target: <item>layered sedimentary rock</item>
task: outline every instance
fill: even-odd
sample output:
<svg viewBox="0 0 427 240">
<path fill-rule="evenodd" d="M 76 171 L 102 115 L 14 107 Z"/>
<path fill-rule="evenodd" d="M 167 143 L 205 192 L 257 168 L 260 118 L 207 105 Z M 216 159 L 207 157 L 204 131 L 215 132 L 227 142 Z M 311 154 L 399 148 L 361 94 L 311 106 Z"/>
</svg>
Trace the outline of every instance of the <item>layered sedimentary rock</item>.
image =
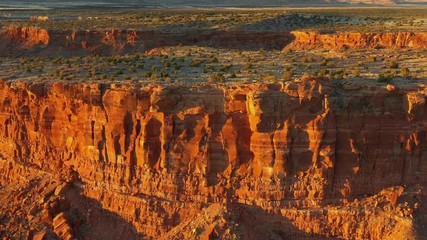
<svg viewBox="0 0 427 240">
<path fill-rule="evenodd" d="M 0 82 L 0 157 L 7 161 L 2 164 L 2 176 L 12 176 L 16 172 L 14 165 L 21 165 L 52 173 L 65 169 L 75 169 L 82 181 L 84 195 L 97 200 L 105 207 L 132 223 L 136 230 L 147 238 L 159 237 L 196 214 L 207 204 L 243 204 L 261 209 L 275 216 L 259 215 L 267 223 L 276 219 L 282 230 L 295 237 L 331 236 L 352 239 L 360 238 L 382 239 L 392 236 L 396 226 L 417 237 L 426 232 L 417 233 L 417 222 L 411 219 L 417 215 L 415 204 L 421 204 L 426 195 L 420 191 L 405 195 L 401 190 L 386 192 L 377 199 L 366 200 L 374 206 L 369 211 L 361 208 L 357 200 L 360 196 L 377 194 L 387 188 L 404 184 L 425 186 L 427 169 L 427 123 L 426 88 L 421 85 L 408 85 L 402 88 L 389 88 L 366 81 L 366 88 L 343 81 L 304 78 L 298 81 L 280 84 L 231 86 L 210 85 L 154 86 L 97 84 Z M 350 202 L 347 207 L 323 210 L 327 205 Z M 364 228 L 347 222 L 363 222 L 368 227 Z M 383 222 L 385 227 L 375 228 L 377 222 Z M 378 204 L 384 207 L 384 213 L 377 209 Z M 281 223 L 278 214 L 287 220 Z M 402 212 L 398 219 L 393 215 Z M 295 232 L 295 225 L 302 232 Z"/>
<path fill-rule="evenodd" d="M 318 49 L 368 48 L 427 48 L 427 33 L 422 32 L 416 33 L 407 32 L 389 33 L 347 33 L 325 34 L 295 31 L 290 33 L 286 32 L 261 32 L 239 31 L 219 31 L 215 30 L 205 31 L 197 31 L 173 33 L 157 31 L 116 30 L 59 31 L 42 29 L 34 27 L 19 27 L 14 26 L 5 28 L 0 31 L 0 54 L 9 55 L 18 53 L 48 55 L 53 53 L 73 55 L 78 54 L 108 54 L 147 51 L 153 48 L 160 47 L 184 45 L 192 45 L 254 50 L 263 49 L 290 49 L 295 50 Z"/>
<path fill-rule="evenodd" d="M 324 49 L 365 48 L 427 48 L 427 33 L 420 32 L 420 33 L 403 32 L 393 33 L 352 33 L 342 32 L 331 34 L 321 34 L 314 32 L 309 32 L 293 31 L 292 34 L 295 38 L 292 43 L 286 46 L 285 49 L 299 50 L 318 49 Z"/>
<path fill-rule="evenodd" d="M 50 36 L 47 30 L 33 27 L 21 27 L 13 26 L 7 28 L 0 32 L 1 46 L 3 48 L 10 47 L 11 44 L 14 43 L 24 48 L 35 48 L 40 46 L 44 46 L 49 44 Z"/>
<path fill-rule="evenodd" d="M 16 51 L 29 51 L 33 54 L 48 54 L 54 51 L 58 53 L 79 54 L 83 53 L 100 54 L 104 54 L 145 51 L 157 47 L 184 45 L 196 45 L 216 47 L 222 47 L 242 49 L 280 49 L 292 39 L 292 35 L 286 33 L 266 32 L 222 31 L 217 30 L 201 31 L 196 31 L 173 33 L 157 31 L 115 30 L 62 31 L 41 29 L 36 27 L 21 27 L 14 26 L 3 28 L 0 32 L 0 38 L 1 42 L 0 47 L 2 54 L 16 54 Z"/>
</svg>

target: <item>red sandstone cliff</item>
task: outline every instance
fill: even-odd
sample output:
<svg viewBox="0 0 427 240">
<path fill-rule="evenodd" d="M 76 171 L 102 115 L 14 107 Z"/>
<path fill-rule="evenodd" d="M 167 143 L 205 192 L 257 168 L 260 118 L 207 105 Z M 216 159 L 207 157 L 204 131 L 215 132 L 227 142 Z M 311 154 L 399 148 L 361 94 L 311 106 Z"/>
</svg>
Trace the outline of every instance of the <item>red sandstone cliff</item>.
<svg viewBox="0 0 427 240">
<path fill-rule="evenodd" d="M 427 48 L 427 33 L 411 33 L 407 32 L 391 33 L 353 33 L 341 32 L 333 34 L 321 34 L 313 32 L 307 32 L 295 31 L 290 33 L 296 38 L 291 43 L 284 48 L 287 49 L 297 50 L 318 49 L 332 49 L 355 48 Z"/>
<path fill-rule="evenodd" d="M 16 26 L 3 28 L 0 32 L 0 53 L 5 54 L 17 53 L 13 51 L 25 50 L 28 54 L 33 49 L 32 54 L 47 54 L 51 53 L 78 52 L 99 54 L 102 53 L 107 54 L 112 53 L 145 51 L 157 47 L 176 46 L 181 44 L 244 49 L 279 49 L 292 39 L 291 35 L 285 33 L 263 32 L 227 31 L 197 31 L 173 33 L 154 31 L 118 30 L 97 30 L 75 31 L 63 31 L 49 30 L 32 27 L 17 27 Z"/>
<path fill-rule="evenodd" d="M 427 48 L 427 34 L 402 32 L 398 33 L 351 33 L 321 34 L 310 32 L 301 32 L 297 31 L 289 33 L 271 32 L 220 31 L 195 31 L 191 32 L 171 33 L 152 31 L 116 30 L 60 31 L 50 31 L 33 27 L 8 27 L 0 31 L 0 53 L 6 55 L 20 52 L 35 54 L 68 53 L 72 54 L 85 53 L 101 54 L 146 51 L 156 47 L 175 46 L 182 44 L 242 49 L 292 49 L 296 50 L 313 49 L 371 48 Z"/>
<path fill-rule="evenodd" d="M 104 207 L 118 214 L 129 222 L 147 238 L 156 238 L 165 234 L 176 226 L 180 229 L 190 228 L 183 222 L 203 220 L 196 216 L 200 208 L 212 203 L 227 204 L 237 203 L 257 207 L 275 215 L 269 216 L 250 209 L 229 207 L 250 228 L 260 221 L 271 226 L 279 224 L 278 228 L 297 238 L 330 236 L 351 239 L 384 239 L 403 234 L 422 236 L 426 232 L 419 232 L 414 216 L 422 217 L 415 206 L 423 203 L 424 192 L 404 193 L 402 189 L 383 190 L 401 184 L 426 184 L 427 162 L 427 122 L 426 89 L 416 85 L 389 92 L 384 86 L 372 85 L 366 89 L 347 87 L 346 83 L 307 78 L 299 82 L 288 82 L 282 85 L 222 86 L 205 85 L 193 86 L 142 86 L 93 84 L 0 82 L 0 149 L 2 178 L 9 179 L 19 171 L 19 165 L 54 173 L 66 168 L 74 168 L 83 182 L 83 194 L 102 203 Z M 210 235 L 218 224 L 213 216 L 205 225 L 213 228 L 205 234 Z M 380 193 L 378 197 L 366 198 L 362 202 L 352 199 Z M 229 219 L 218 208 L 213 207 L 220 218 Z M 265 220 L 249 220 L 254 214 Z M 328 204 L 348 203 L 331 208 Z"/>
<path fill-rule="evenodd" d="M 33 27 L 21 27 L 14 26 L 6 28 L 0 31 L 0 38 L 1 42 L 0 44 L 1 48 L 9 48 L 13 45 L 19 45 L 21 48 L 28 49 L 50 44 L 49 43 L 50 38 L 49 33 L 46 29 L 42 29 Z"/>
</svg>

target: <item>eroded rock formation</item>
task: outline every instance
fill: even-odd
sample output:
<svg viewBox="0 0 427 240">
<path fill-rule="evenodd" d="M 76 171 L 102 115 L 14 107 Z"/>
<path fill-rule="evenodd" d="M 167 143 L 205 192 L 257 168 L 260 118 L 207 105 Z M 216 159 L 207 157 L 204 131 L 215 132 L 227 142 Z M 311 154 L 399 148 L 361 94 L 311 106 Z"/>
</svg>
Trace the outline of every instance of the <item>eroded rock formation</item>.
<svg viewBox="0 0 427 240">
<path fill-rule="evenodd" d="M 295 40 L 285 47 L 285 49 L 299 50 L 318 49 L 324 49 L 365 48 L 427 48 L 427 33 L 420 32 L 420 33 L 401 32 L 397 33 L 353 33 L 341 32 L 333 34 L 321 34 L 313 32 L 307 32 L 295 31 L 291 34 L 295 36 Z"/>
<path fill-rule="evenodd" d="M 176 226 L 185 230 L 186 225 L 179 224 L 195 217 L 203 207 L 217 202 L 239 215 L 231 217 L 222 213 L 221 207 L 211 207 L 224 219 L 245 219 L 248 228 L 261 220 L 248 220 L 245 216 L 257 216 L 270 227 L 275 226 L 287 236 L 312 238 L 329 237 L 340 237 L 348 239 L 383 239 L 403 234 L 416 237 L 425 235 L 425 229 L 419 229 L 418 225 L 425 216 L 422 208 L 426 193 L 418 186 L 425 186 L 427 169 L 427 123 L 426 88 L 416 84 L 394 89 L 366 82 L 366 88 L 343 81 L 304 78 L 299 81 L 267 85 L 222 86 L 214 85 L 153 86 L 94 84 L 0 82 L 0 152 L 3 178 L 11 178 L 23 166 L 55 174 L 62 169 L 74 169 L 83 183 L 82 192 L 85 196 L 99 201 L 104 207 L 130 222 L 144 238 L 156 238 L 165 234 Z M 210 229 L 204 236 L 222 236 L 230 226 L 213 217 L 208 224 Z M 243 204 L 238 210 L 228 204 Z M 385 227 L 375 228 L 381 221 Z M 380 193 L 377 197 L 362 197 Z"/>
<path fill-rule="evenodd" d="M 41 29 L 36 27 L 21 27 L 14 26 L 3 28 L 0 32 L 0 49 L 2 54 L 16 54 L 14 51 L 26 50 L 26 53 L 39 54 L 48 54 L 54 51 L 57 53 L 82 54 L 80 53 L 103 54 L 145 51 L 158 47 L 185 45 L 195 45 L 244 49 L 280 49 L 292 39 L 292 35 L 284 33 L 268 32 L 223 31 L 217 31 L 215 30 L 171 33 L 151 30 L 150 31 L 122 30 L 97 30 L 75 31 L 62 31 Z"/>
<path fill-rule="evenodd" d="M 33 27 L 21 27 L 13 26 L 5 29 L 0 33 L 0 37 L 2 41 L 1 45 L 6 45 L 2 47 L 11 47 L 12 43 L 20 46 L 23 48 L 33 48 L 49 44 L 50 37 L 49 33 L 46 29 L 42 29 Z"/>
<path fill-rule="evenodd" d="M 185 45 L 193 45 L 239 49 L 290 49 L 295 50 L 318 49 L 368 48 L 427 48 L 427 33 L 423 32 L 415 33 L 408 32 L 388 33 L 346 33 L 324 34 L 296 31 L 290 33 L 286 32 L 261 32 L 239 31 L 198 31 L 173 33 L 157 31 L 115 30 L 62 31 L 41 29 L 34 27 L 13 27 L 7 27 L 0 31 L 0 54 L 7 55 L 18 53 L 48 55 L 53 52 L 63 54 L 104 54 L 147 51 L 153 48 L 159 47 Z"/>
</svg>

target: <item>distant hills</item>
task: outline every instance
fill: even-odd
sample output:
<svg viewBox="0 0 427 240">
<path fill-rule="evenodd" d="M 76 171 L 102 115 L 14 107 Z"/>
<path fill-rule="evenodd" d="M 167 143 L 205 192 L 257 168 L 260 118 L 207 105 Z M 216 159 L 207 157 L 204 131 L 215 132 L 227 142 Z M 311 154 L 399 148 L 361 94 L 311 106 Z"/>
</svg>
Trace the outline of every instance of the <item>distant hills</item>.
<svg viewBox="0 0 427 240">
<path fill-rule="evenodd" d="M 299 5 L 326 5 L 330 6 L 337 5 L 388 5 L 411 4 L 427 4 L 427 0 L 147 0 L 139 2 L 144 2 L 150 4 L 157 5 L 164 5 L 168 4 L 175 5 L 192 6 L 190 5 L 199 6 L 234 6 L 232 5 L 241 6 L 276 6 Z"/>
<path fill-rule="evenodd" d="M 75 0 L 71 1 L 67 0 L 41 0 L 37 1 L 23 0 L 0 0 L 0 10 L 15 9 L 49 9 L 84 8 L 90 7 L 113 8 L 147 8 L 151 7 L 160 8 L 181 8 L 204 7 L 257 7 L 280 6 L 334 6 L 357 5 L 370 6 L 374 5 L 391 6 L 406 5 L 410 4 L 415 5 L 427 5 L 427 0 L 125 0 L 121 1 L 117 0 Z"/>
</svg>

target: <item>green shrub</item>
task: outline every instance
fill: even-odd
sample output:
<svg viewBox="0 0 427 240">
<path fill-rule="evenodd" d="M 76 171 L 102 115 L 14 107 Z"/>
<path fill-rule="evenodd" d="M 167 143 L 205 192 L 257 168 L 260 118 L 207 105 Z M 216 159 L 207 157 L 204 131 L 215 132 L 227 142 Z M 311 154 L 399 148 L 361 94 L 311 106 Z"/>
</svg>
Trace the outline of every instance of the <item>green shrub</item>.
<svg viewBox="0 0 427 240">
<path fill-rule="evenodd" d="M 229 71 L 233 66 L 232 64 L 229 64 L 225 65 L 221 65 L 220 70 L 220 71 L 225 72 Z"/>
<path fill-rule="evenodd" d="M 356 69 L 352 71 L 352 75 L 355 77 L 360 77 L 360 71 Z"/>
<path fill-rule="evenodd" d="M 251 70 L 253 68 L 253 64 L 251 63 L 246 63 L 244 67 L 245 70 Z"/>
<path fill-rule="evenodd" d="M 323 58 L 320 64 L 320 66 L 326 66 L 328 62 L 329 61 L 325 58 Z"/>
<path fill-rule="evenodd" d="M 217 63 L 218 61 L 217 57 L 213 56 L 211 56 L 210 59 L 210 63 Z"/>
<path fill-rule="evenodd" d="M 223 74 L 221 73 L 214 73 L 213 75 L 209 76 L 208 81 L 208 82 L 213 83 L 221 83 L 225 82 L 225 78 Z"/>
<path fill-rule="evenodd" d="M 403 77 L 408 77 L 410 73 L 410 72 L 409 68 L 405 67 L 406 68 L 402 68 L 400 72 Z"/>
<path fill-rule="evenodd" d="M 378 76 L 378 81 L 380 82 L 387 83 L 391 81 L 395 76 L 393 73 L 383 72 L 385 73 L 380 73 Z"/>
<path fill-rule="evenodd" d="M 369 62 L 376 62 L 377 60 L 378 59 L 374 56 L 370 56 L 368 59 Z"/>
<path fill-rule="evenodd" d="M 396 69 L 400 66 L 399 65 L 396 59 L 392 60 L 389 64 L 389 67 L 395 69 Z"/>
<path fill-rule="evenodd" d="M 335 63 L 331 61 L 328 61 L 326 65 L 328 67 L 334 67 L 335 65 Z"/>
<path fill-rule="evenodd" d="M 282 79 L 287 80 L 291 80 L 294 76 L 294 71 L 292 70 L 288 70 L 290 71 L 284 71 L 282 75 Z"/>
<path fill-rule="evenodd" d="M 201 61 L 197 59 L 193 59 L 190 65 L 192 66 L 190 67 L 198 67 L 203 63 Z"/>
<path fill-rule="evenodd" d="M 285 71 L 291 71 L 292 67 L 293 66 L 288 65 L 284 67 Z"/>
<path fill-rule="evenodd" d="M 264 76 L 263 76 L 262 80 L 265 82 L 277 82 L 277 80 L 275 76 L 268 74 Z"/>
</svg>

